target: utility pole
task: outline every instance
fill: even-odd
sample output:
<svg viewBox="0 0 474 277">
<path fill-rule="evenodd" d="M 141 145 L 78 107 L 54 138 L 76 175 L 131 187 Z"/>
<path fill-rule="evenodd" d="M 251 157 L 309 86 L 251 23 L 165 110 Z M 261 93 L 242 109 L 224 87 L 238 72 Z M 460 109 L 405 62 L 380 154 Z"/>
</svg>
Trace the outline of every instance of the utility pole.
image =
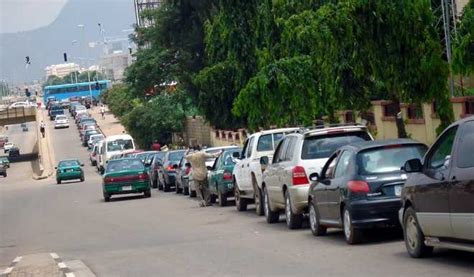
<svg viewBox="0 0 474 277">
<path fill-rule="evenodd" d="M 454 79 L 452 71 L 452 45 L 451 36 L 456 34 L 456 28 L 457 14 L 455 0 L 441 0 L 442 20 L 443 21 L 444 37 L 446 48 L 446 55 L 449 68 L 449 81 L 450 93 L 451 97 L 455 97 L 455 92 Z"/>
</svg>

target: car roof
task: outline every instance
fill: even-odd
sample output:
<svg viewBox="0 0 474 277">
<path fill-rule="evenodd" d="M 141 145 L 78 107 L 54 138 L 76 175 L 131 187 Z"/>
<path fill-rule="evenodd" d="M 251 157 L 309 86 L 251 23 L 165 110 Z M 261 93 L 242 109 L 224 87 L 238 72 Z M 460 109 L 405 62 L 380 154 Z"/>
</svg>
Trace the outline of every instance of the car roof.
<svg viewBox="0 0 474 277">
<path fill-rule="evenodd" d="M 320 128 L 308 129 L 302 129 L 302 133 L 305 137 L 323 135 L 329 134 L 332 132 L 336 132 L 341 131 L 348 132 L 367 131 L 367 127 L 366 126 L 358 125 L 345 125 L 343 126 L 332 126 Z"/>
<path fill-rule="evenodd" d="M 298 130 L 301 128 L 296 127 L 292 127 L 290 128 L 285 128 L 271 129 L 265 130 L 258 132 L 252 134 L 251 136 L 258 135 L 272 134 L 277 133 L 289 132 L 293 132 Z"/>
<path fill-rule="evenodd" d="M 106 138 L 107 141 L 111 141 L 121 139 L 132 139 L 132 137 L 131 136 L 127 134 L 122 134 L 124 135 L 116 135 L 110 136 Z"/>
<path fill-rule="evenodd" d="M 377 148 L 386 146 L 405 145 L 426 145 L 418 141 L 411 139 L 387 139 L 387 140 L 365 141 L 360 142 L 352 143 L 348 145 L 341 147 L 341 149 L 343 148 L 347 149 L 348 148 L 358 152 L 369 149 Z"/>
<path fill-rule="evenodd" d="M 446 129 L 450 128 L 451 127 L 456 125 L 460 125 L 469 121 L 470 121 L 474 120 L 474 115 L 472 116 L 470 116 L 459 120 L 453 123 L 447 128 Z"/>
</svg>

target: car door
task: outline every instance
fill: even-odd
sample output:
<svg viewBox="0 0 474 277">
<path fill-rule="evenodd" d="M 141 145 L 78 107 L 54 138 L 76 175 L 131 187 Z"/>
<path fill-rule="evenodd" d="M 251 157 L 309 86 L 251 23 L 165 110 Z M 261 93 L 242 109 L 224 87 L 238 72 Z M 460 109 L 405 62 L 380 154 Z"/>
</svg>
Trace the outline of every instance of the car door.
<svg viewBox="0 0 474 277">
<path fill-rule="evenodd" d="M 458 130 L 458 126 L 453 126 L 443 133 L 426 155 L 424 164 L 423 173 L 417 181 L 417 185 L 415 188 L 414 201 L 417 214 L 417 218 L 426 236 L 435 236 L 440 237 L 452 235 L 452 231 L 449 213 L 449 193 L 448 189 L 450 172 L 452 164 L 451 160 L 455 138 Z"/>
<path fill-rule="evenodd" d="M 239 186 L 240 189 L 240 186 L 242 175 L 243 168 L 245 157 L 248 147 L 249 141 L 251 139 L 247 138 L 245 142 L 241 153 L 239 158 L 234 167 L 233 173 L 235 180 Z"/>
<path fill-rule="evenodd" d="M 326 204 L 328 219 L 332 221 L 342 223 L 341 218 L 341 189 L 345 189 L 347 181 L 347 174 L 351 172 L 349 172 L 349 168 L 353 155 L 352 151 L 346 150 L 341 152 L 335 168 L 333 180 L 330 183 L 326 188 L 326 192 L 327 204 Z"/>
<path fill-rule="evenodd" d="M 461 125 L 458 138 L 456 142 L 453 168 L 450 175 L 449 198 L 450 213 L 451 225 L 453 229 L 453 237 L 455 238 L 474 241 L 474 160 L 472 152 L 474 148 L 474 120 L 465 123 Z"/>
<path fill-rule="evenodd" d="M 240 166 L 241 166 L 241 171 L 240 182 L 239 186 L 242 190 L 247 191 L 253 191 L 251 180 L 250 164 L 252 160 L 252 155 L 255 142 L 255 136 L 254 136 L 249 139 L 247 150 L 246 148 L 245 158 Z"/>
<path fill-rule="evenodd" d="M 279 173 L 282 169 L 282 164 L 285 160 L 286 151 L 289 143 L 289 138 L 287 137 L 281 141 L 277 147 L 277 151 L 275 153 L 272 163 L 267 168 L 268 172 L 266 174 L 266 184 L 267 190 L 270 200 L 274 203 L 281 203 L 281 201 L 276 199 L 281 198 L 280 193 L 281 195 L 281 186 Z"/>
<path fill-rule="evenodd" d="M 284 139 L 286 144 L 282 149 L 282 154 L 280 158 L 279 166 L 276 168 L 277 184 L 275 194 L 275 201 L 280 205 L 285 206 L 285 200 L 283 190 L 284 185 L 287 187 L 292 186 L 292 177 L 293 171 L 292 171 L 294 167 L 293 160 L 295 145 L 297 142 L 297 137 L 291 136 Z"/>
<path fill-rule="evenodd" d="M 339 152 L 336 152 L 330 157 L 321 172 L 321 175 L 318 181 L 318 185 L 314 188 L 314 192 L 313 194 L 315 198 L 316 206 L 319 212 L 322 223 L 323 222 L 334 224 L 336 222 L 331 222 L 328 206 L 329 206 L 329 201 L 327 195 L 327 190 L 329 186 L 331 186 L 334 176 L 334 171 L 337 163 L 338 157 Z"/>
<path fill-rule="evenodd" d="M 217 194 L 216 185 L 218 181 L 219 170 L 219 166 L 221 159 L 222 155 L 220 155 L 214 162 L 213 166 L 212 167 L 210 171 L 209 169 L 208 183 L 210 191 L 214 194 Z"/>
</svg>

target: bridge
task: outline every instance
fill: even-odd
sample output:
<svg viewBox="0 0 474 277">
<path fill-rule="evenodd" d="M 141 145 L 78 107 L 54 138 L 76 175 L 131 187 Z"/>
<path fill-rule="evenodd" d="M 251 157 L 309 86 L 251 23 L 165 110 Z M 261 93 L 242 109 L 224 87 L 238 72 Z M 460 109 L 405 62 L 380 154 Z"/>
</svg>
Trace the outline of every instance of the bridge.
<svg viewBox="0 0 474 277">
<path fill-rule="evenodd" d="M 25 123 L 27 122 L 36 121 L 36 107 L 19 107 L 17 108 L 12 108 L 8 109 L 0 110 L 0 126 Z"/>
</svg>

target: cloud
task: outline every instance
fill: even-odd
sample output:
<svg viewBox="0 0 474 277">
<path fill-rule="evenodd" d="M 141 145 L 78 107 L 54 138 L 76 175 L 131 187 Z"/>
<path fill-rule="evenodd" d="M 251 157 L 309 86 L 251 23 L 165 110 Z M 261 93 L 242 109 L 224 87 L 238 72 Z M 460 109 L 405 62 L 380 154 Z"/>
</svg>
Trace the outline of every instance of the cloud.
<svg viewBox="0 0 474 277">
<path fill-rule="evenodd" d="M 31 30 L 46 26 L 53 22 L 57 17 L 68 0 L 0 0 L 0 33 L 12 33 Z"/>
</svg>

